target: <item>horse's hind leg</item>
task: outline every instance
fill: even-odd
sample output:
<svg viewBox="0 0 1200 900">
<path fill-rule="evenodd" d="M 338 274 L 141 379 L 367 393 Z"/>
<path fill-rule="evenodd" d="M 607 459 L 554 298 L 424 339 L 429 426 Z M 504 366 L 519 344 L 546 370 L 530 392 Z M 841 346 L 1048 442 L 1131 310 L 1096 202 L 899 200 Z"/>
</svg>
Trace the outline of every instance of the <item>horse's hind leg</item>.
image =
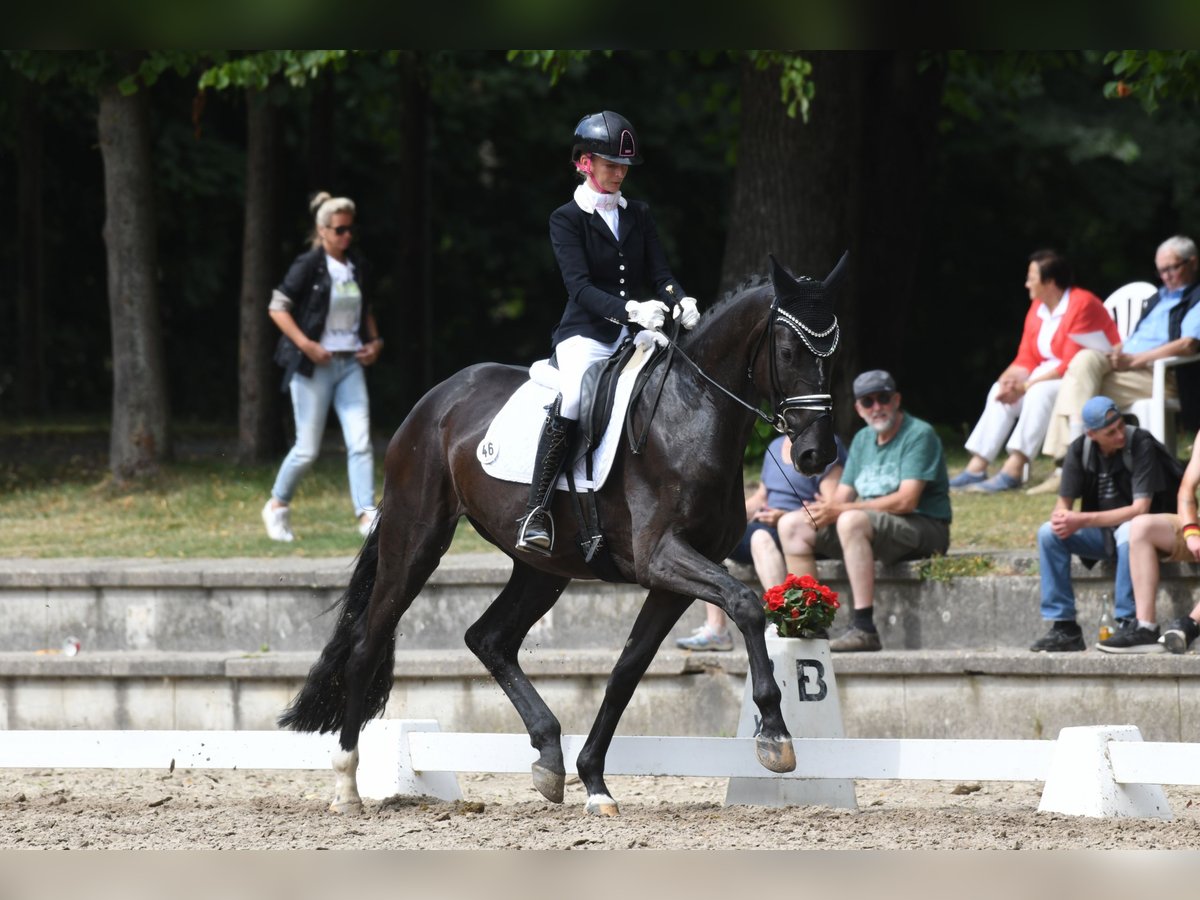
<svg viewBox="0 0 1200 900">
<path fill-rule="evenodd" d="M 596 815 L 615 816 L 619 811 L 604 782 L 605 758 L 620 719 L 641 679 L 647 670 L 663 640 L 694 599 L 661 590 L 651 590 L 639 613 L 623 650 L 610 676 L 599 712 L 577 760 L 577 770 L 588 793 L 586 812 Z"/>
<path fill-rule="evenodd" d="M 359 735 L 368 718 L 381 712 L 392 683 L 396 630 L 401 618 L 438 565 L 453 536 L 456 519 L 452 506 L 423 496 L 426 506 L 408 505 L 412 499 L 397 491 L 387 492 L 377 528 L 379 549 L 376 577 L 366 614 L 355 624 L 355 640 L 343 670 L 345 706 L 339 738 L 340 751 L 334 754 L 335 797 L 330 809 L 336 812 L 351 813 L 361 811 L 362 806 L 356 784 Z M 425 525 L 417 527 L 408 517 L 413 508 L 426 510 Z"/>
<path fill-rule="evenodd" d="M 533 626 L 556 602 L 570 579 L 541 572 L 519 561 L 514 561 L 513 572 L 507 585 L 483 614 L 466 632 L 465 639 L 468 647 L 482 662 L 509 698 L 524 723 L 539 757 L 532 765 L 533 786 L 548 800 L 559 803 L 563 800 L 565 769 L 561 745 L 561 725 L 519 666 L 518 655 L 523 640 Z"/>
</svg>

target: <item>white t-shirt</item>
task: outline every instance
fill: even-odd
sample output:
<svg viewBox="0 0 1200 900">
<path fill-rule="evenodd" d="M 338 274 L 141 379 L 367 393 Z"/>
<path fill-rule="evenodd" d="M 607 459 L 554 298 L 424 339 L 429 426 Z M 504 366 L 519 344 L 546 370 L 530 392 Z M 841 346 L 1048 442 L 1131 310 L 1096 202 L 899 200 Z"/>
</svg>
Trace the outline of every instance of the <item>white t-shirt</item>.
<svg viewBox="0 0 1200 900">
<path fill-rule="evenodd" d="M 362 309 L 362 298 L 360 289 L 356 281 L 353 264 L 348 261 L 343 263 L 326 254 L 326 261 L 331 279 L 331 293 L 325 325 L 320 341 L 321 345 L 331 352 L 354 352 L 361 348 L 360 328 Z"/>
</svg>

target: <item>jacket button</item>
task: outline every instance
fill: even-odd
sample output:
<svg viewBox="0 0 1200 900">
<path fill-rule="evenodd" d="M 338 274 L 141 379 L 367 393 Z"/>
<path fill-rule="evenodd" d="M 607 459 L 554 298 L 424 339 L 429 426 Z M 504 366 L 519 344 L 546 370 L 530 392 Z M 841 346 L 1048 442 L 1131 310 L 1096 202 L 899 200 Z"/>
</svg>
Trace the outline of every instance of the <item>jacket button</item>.
<svg viewBox="0 0 1200 900">
<path fill-rule="evenodd" d="M 619 270 L 623 271 L 625 270 L 625 266 L 626 265 L 622 264 L 620 265 L 619 266 Z"/>
<path fill-rule="evenodd" d="M 627 294 L 626 293 L 624 290 L 619 291 L 619 296 L 623 297 Z"/>
<path fill-rule="evenodd" d="M 623 284 L 625 283 L 625 279 L 624 278 L 620 278 L 619 281 L 619 283 Z"/>
</svg>

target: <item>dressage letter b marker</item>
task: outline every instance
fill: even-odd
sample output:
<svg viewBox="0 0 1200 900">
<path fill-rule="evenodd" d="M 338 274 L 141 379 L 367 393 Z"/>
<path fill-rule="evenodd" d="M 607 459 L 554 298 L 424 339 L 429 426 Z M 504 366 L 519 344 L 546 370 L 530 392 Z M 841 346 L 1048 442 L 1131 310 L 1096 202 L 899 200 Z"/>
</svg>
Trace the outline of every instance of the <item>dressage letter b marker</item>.
<svg viewBox="0 0 1200 900">
<path fill-rule="evenodd" d="M 818 702 L 824 700 L 828 693 L 828 686 L 824 679 L 825 669 L 823 665 L 819 660 L 811 659 L 797 659 L 796 663 L 798 695 L 800 700 Z"/>
</svg>

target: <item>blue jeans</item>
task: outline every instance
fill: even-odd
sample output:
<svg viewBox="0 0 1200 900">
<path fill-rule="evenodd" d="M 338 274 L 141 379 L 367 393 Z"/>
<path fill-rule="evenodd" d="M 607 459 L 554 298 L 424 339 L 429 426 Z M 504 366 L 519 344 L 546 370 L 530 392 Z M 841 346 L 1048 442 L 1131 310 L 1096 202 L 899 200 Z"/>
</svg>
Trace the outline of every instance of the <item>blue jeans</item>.
<svg viewBox="0 0 1200 900">
<path fill-rule="evenodd" d="M 1099 528 L 1083 528 L 1064 540 L 1056 537 L 1047 521 L 1038 530 L 1041 590 L 1041 615 L 1046 620 L 1076 620 L 1075 597 L 1070 577 L 1070 561 L 1072 554 L 1089 559 L 1111 558 L 1105 549 L 1103 530 Z M 1115 615 L 1118 619 L 1136 616 L 1129 564 L 1129 537 L 1130 523 L 1126 522 L 1115 530 L 1116 548 Z"/>
<path fill-rule="evenodd" d="M 369 401 L 363 368 L 352 355 L 335 355 L 329 364 L 316 366 L 310 378 L 295 373 L 289 385 L 295 419 L 296 443 L 284 459 L 272 489 L 272 497 L 289 504 L 300 480 L 317 459 L 329 409 L 333 406 L 341 425 L 346 448 L 350 493 L 356 517 L 375 506 L 373 479 L 373 455 L 369 426 Z"/>
</svg>

